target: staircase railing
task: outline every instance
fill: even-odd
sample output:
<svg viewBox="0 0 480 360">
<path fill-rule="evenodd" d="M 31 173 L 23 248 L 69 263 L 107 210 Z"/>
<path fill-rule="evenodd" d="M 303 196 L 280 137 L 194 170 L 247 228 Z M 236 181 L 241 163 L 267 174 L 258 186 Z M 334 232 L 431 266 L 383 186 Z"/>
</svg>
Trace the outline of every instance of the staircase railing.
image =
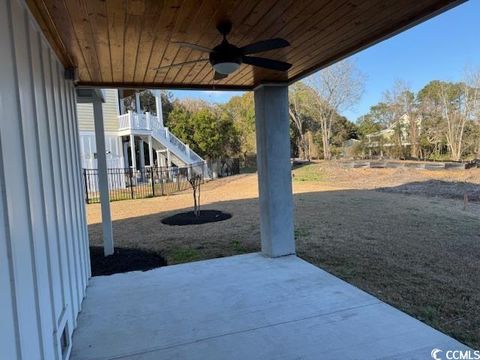
<svg viewBox="0 0 480 360">
<path fill-rule="evenodd" d="M 162 127 L 157 117 L 155 116 L 149 115 L 150 119 L 150 123 L 153 136 L 159 138 L 163 139 L 170 143 L 186 156 L 193 162 L 203 162 L 204 160 L 194 151 L 186 144 L 184 143 L 177 137 L 166 127 Z"/>
<path fill-rule="evenodd" d="M 193 163 L 203 162 L 204 160 L 194 151 L 190 147 L 169 131 L 169 129 L 163 126 L 157 116 L 148 113 L 143 114 L 139 114 L 129 111 L 128 113 L 119 116 L 119 130 L 146 130 L 152 132 L 153 137 L 160 139 L 169 143 L 174 147 Z"/>
</svg>

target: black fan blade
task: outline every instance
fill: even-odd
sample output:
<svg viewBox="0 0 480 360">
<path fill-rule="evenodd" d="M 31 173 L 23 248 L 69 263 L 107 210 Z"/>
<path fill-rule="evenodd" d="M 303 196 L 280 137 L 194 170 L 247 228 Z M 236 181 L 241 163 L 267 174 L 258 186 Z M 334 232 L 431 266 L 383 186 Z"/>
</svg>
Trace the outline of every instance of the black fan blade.
<svg viewBox="0 0 480 360">
<path fill-rule="evenodd" d="M 243 63 L 251 65 L 265 68 L 275 70 L 283 71 L 287 71 L 292 65 L 292 64 L 280 61 L 265 58 L 248 56 L 243 56 L 242 59 Z"/>
<path fill-rule="evenodd" d="M 208 61 L 210 59 L 197 59 L 199 60 L 194 60 L 180 63 L 167 65 L 158 67 L 156 68 L 151 68 L 151 70 L 160 70 L 166 68 L 181 66 L 185 65 L 192 64 L 200 62 Z"/>
<path fill-rule="evenodd" d="M 241 48 L 243 54 L 251 54 L 266 51 L 285 47 L 290 46 L 290 44 L 287 40 L 279 38 L 275 38 L 273 39 L 265 40 L 261 41 L 245 46 Z"/>
<path fill-rule="evenodd" d="M 222 74 L 215 71 L 214 74 L 214 78 L 212 79 L 216 80 L 220 80 L 225 78 L 229 76 L 226 74 Z"/>
<path fill-rule="evenodd" d="M 171 42 L 174 44 L 178 45 L 182 47 L 187 47 L 197 51 L 208 52 L 208 53 L 212 52 L 212 50 L 208 48 L 199 45 L 183 42 Z"/>
</svg>

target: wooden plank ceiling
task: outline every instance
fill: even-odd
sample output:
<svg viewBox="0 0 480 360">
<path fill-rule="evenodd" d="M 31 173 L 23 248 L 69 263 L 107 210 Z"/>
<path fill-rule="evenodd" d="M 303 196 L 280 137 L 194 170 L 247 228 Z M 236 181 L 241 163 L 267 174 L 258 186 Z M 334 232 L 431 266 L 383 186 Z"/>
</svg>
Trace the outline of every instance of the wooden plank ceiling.
<svg viewBox="0 0 480 360">
<path fill-rule="evenodd" d="M 259 84 L 267 82 L 293 82 L 312 72 L 443 11 L 461 2 L 456 0 L 220 0 L 27 0 L 28 5 L 47 38 L 66 67 L 76 67 L 80 85 L 88 86 L 188 88 L 211 88 L 251 89 Z M 184 41 L 211 48 L 220 43 L 221 36 L 216 29 L 217 22 L 228 19 L 234 24 L 228 40 L 239 47 L 260 40 L 281 36 L 292 44 L 288 48 L 266 52 L 258 55 L 294 64 L 288 72 L 273 71 L 245 65 L 225 79 L 214 81 L 211 65 L 206 62 L 159 70 L 153 70 L 158 67 L 207 57 L 205 53 L 177 46 L 173 41 Z"/>
</svg>

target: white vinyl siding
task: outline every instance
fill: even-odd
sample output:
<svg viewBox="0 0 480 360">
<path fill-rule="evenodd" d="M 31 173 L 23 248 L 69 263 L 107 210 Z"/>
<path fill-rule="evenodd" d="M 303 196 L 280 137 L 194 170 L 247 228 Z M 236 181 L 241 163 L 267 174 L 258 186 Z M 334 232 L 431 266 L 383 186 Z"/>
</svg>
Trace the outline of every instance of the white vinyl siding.
<svg viewBox="0 0 480 360">
<path fill-rule="evenodd" d="M 64 79 L 64 69 L 21 0 L 0 0 L 0 91 L 0 109 L 3 115 L 0 124 L 0 357 L 7 359 L 62 359 L 60 340 L 62 329 L 67 326 L 70 339 L 74 330 L 90 274 L 88 239 L 82 184 L 74 86 L 72 82 Z"/>
<path fill-rule="evenodd" d="M 103 91 L 105 98 L 105 103 L 102 104 L 104 121 L 104 128 L 106 133 L 118 131 L 118 91 L 114 89 L 104 89 Z M 94 131 L 93 104 L 83 103 L 81 104 L 77 104 L 77 108 L 79 127 L 79 131 Z"/>
</svg>

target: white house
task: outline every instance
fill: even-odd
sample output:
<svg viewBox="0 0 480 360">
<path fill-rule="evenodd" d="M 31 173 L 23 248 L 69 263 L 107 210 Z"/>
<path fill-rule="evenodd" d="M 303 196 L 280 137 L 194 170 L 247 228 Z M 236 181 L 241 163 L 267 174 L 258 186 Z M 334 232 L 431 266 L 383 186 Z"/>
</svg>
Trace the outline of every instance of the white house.
<svg viewBox="0 0 480 360">
<path fill-rule="evenodd" d="M 410 146 L 411 144 L 408 137 L 410 124 L 410 119 L 408 114 L 404 114 L 390 124 L 384 129 L 366 136 L 368 140 L 367 147 L 384 147 L 386 148 L 395 146 L 400 143 L 403 146 Z M 421 131 L 422 118 L 418 117 L 416 120 L 416 125 L 419 131 Z M 396 136 L 399 139 L 395 139 Z"/>
<path fill-rule="evenodd" d="M 104 121 L 107 168 L 125 168 L 142 169 L 153 166 L 169 167 L 173 165 L 180 167 L 205 163 L 204 159 L 190 149 L 189 145 L 184 143 L 173 134 L 164 125 L 161 107 L 161 97 L 159 91 L 154 91 L 156 103 L 156 114 L 151 114 L 143 111 L 139 93 L 134 91 L 136 112 L 126 111 L 120 96 L 124 92 L 114 89 L 102 89 L 104 100 L 102 107 Z M 93 107 L 92 103 L 78 103 L 77 112 L 79 127 L 81 163 L 84 169 L 97 169 L 97 157 Z M 144 153 L 148 154 L 146 159 Z"/>
</svg>

